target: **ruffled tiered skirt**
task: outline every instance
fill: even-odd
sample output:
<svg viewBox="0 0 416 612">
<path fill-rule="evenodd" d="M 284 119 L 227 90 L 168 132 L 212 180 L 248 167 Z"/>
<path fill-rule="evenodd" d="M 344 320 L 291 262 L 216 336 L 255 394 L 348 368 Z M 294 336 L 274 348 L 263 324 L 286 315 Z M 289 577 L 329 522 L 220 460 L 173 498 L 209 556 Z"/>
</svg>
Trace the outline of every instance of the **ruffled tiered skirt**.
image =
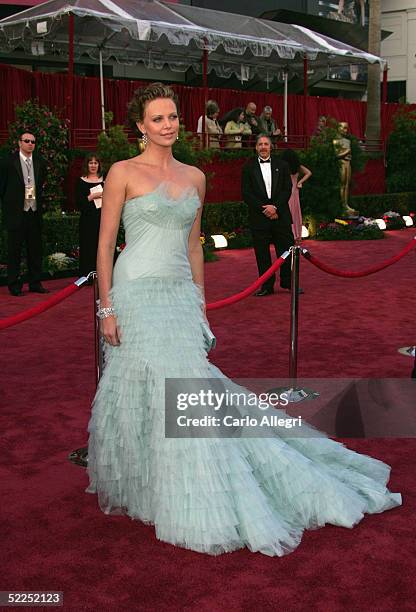
<svg viewBox="0 0 416 612">
<path fill-rule="evenodd" d="M 283 555 L 295 549 L 299 543 L 304 529 L 320 527 L 327 523 L 351 528 L 363 518 L 364 513 L 379 513 L 401 504 L 401 496 L 386 489 L 390 468 L 380 461 L 358 454 L 311 430 L 311 437 L 288 438 L 279 436 L 264 438 L 165 438 L 165 378 L 224 378 L 223 374 L 207 361 L 202 330 L 201 298 L 197 287 L 189 279 L 154 279 L 148 278 L 123 283 L 112 289 L 112 298 L 121 331 L 121 346 L 107 348 L 105 369 L 95 397 L 89 428 L 89 492 L 97 493 L 101 509 L 108 514 L 123 514 L 154 525 L 158 539 L 178 546 L 209 554 L 220 554 L 244 547 L 270 555 Z"/>
</svg>

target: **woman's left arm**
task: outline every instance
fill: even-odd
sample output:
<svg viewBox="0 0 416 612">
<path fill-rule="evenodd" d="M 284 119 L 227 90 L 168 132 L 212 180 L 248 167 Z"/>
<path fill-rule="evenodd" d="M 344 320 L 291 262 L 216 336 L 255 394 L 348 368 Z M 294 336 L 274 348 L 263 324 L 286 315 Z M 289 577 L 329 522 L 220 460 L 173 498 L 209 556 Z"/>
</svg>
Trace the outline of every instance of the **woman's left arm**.
<svg viewBox="0 0 416 612">
<path fill-rule="evenodd" d="M 300 165 L 300 170 L 303 176 L 302 177 L 298 182 L 297 185 L 298 188 L 302 188 L 303 183 L 307 181 L 312 175 L 312 172 L 306 167 L 302 165 Z"/>
<path fill-rule="evenodd" d="M 196 217 L 189 236 L 188 247 L 188 254 L 191 268 L 192 276 L 194 283 L 200 287 L 203 297 L 204 295 L 204 262 L 203 251 L 200 239 L 201 225 L 201 220 L 204 200 L 205 196 L 206 184 L 205 175 L 198 170 L 198 174 L 196 184 L 201 205 L 198 209 Z"/>
</svg>

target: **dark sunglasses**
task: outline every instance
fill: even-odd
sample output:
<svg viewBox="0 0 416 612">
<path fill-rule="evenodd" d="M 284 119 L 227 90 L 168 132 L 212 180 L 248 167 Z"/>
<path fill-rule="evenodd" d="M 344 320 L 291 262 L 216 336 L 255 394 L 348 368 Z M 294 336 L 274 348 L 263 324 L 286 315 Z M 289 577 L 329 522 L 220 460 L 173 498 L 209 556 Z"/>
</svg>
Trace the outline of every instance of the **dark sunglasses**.
<svg viewBox="0 0 416 612">
<path fill-rule="evenodd" d="M 35 140 L 27 139 L 21 139 L 21 141 L 27 144 L 29 143 L 34 144 L 37 142 Z"/>
</svg>

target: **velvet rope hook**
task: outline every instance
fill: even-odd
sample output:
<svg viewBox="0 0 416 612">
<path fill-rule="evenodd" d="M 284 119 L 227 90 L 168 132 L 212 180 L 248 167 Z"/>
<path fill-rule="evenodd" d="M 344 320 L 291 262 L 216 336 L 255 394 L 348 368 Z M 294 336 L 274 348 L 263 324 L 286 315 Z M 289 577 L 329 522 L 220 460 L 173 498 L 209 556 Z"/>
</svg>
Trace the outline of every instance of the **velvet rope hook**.
<svg viewBox="0 0 416 612">
<path fill-rule="evenodd" d="M 270 268 L 253 283 L 248 287 L 242 291 L 227 298 L 208 304 L 207 303 L 206 310 L 212 310 L 224 307 L 235 303 L 249 296 L 261 286 L 272 274 L 278 270 L 285 261 L 289 254 L 289 251 L 285 251 L 272 265 Z"/>
<path fill-rule="evenodd" d="M 336 276 L 347 278 L 356 278 L 370 275 L 388 267 L 398 261 L 412 250 L 416 245 L 416 235 L 403 249 L 401 252 L 387 260 L 361 271 L 345 271 L 339 270 L 322 262 L 311 254 L 307 249 L 302 249 L 302 253 L 305 259 L 323 271 Z"/>
<path fill-rule="evenodd" d="M 22 322 L 40 314 L 59 303 L 74 293 L 88 280 L 87 277 L 80 277 L 78 280 L 72 283 L 46 300 L 43 301 L 39 304 L 31 308 L 19 313 L 0 320 L 0 330 L 2 330 Z"/>
</svg>

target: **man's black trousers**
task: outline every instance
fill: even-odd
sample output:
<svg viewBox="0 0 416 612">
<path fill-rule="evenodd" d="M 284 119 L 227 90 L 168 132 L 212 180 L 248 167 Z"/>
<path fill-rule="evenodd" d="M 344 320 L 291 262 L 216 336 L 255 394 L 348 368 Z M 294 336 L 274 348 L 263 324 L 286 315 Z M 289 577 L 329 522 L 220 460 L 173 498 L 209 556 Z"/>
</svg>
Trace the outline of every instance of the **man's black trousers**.
<svg viewBox="0 0 416 612">
<path fill-rule="evenodd" d="M 20 276 L 20 271 L 22 250 L 24 244 L 26 245 L 28 272 L 28 278 L 29 286 L 34 286 L 41 281 L 42 260 L 41 215 L 31 210 L 27 212 L 24 212 L 21 226 L 17 229 L 8 231 L 8 241 L 7 280 L 9 289 L 17 288 L 21 289 L 22 283 Z"/>
<path fill-rule="evenodd" d="M 252 229 L 253 244 L 255 252 L 259 275 L 260 277 L 272 265 L 272 261 L 270 251 L 270 244 L 274 245 L 275 251 L 277 257 L 294 245 L 294 239 L 291 226 L 286 224 L 281 225 L 277 222 L 271 222 L 269 228 L 263 229 Z M 289 289 L 291 286 L 291 259 L 289 255 L 280 269 L 280 286 Z M 272 291 L 275 281 L 274 273 L 262 286 L 263 290 Z"/>
</svg>

